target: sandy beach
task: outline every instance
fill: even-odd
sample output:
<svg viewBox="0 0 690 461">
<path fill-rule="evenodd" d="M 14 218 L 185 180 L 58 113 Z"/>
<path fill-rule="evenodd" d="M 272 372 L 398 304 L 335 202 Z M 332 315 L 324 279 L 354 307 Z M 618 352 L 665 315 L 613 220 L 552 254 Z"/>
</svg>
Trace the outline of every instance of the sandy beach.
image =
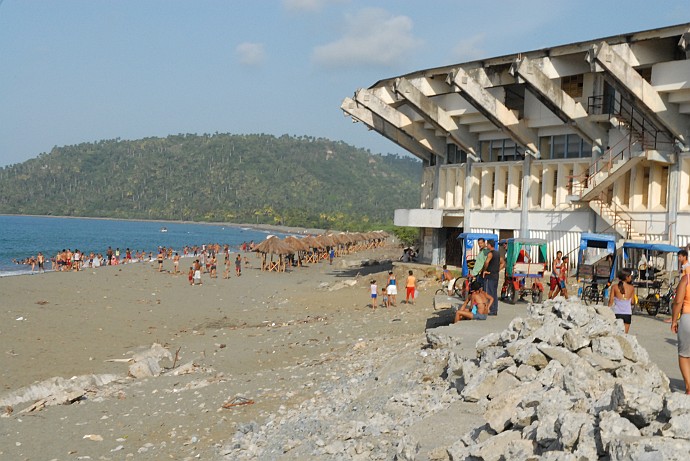
<svg viewBox="0 0 690 461">
<path fill-rule="evenodd" d="M 354 388 L 380 396 L 392 396 L 403 387 L 425 386 L 434 392 L 445 393 L 441 365 L 427 358 L 425 328 L 448 323 L 449 317 L 432 307 L 436 282 L 421 283 L 419 300 L 413 306 L 398 302 L 397 308 L 372 310 L 369 305 L 369 279 L 376 278 L 381 286 L 392 263 L 354 268 L 360 260 L 396 261 L 400 249 L 391 246 L 339 257 L 332 266 L 324 262 L 284 273 L 261 273 L 258 260 L 253 254 L 241 277 L 210 279 L 205 273 L 202 286 L 189 286 L 186 275 L 171 275 L 172 263 L 165 261 L 166 272 L 158 273 L 155 264 L 141 263 L 73 272 L 0 278 L 0 340 L 2 344 L 0 400 L 32 384 L 53 378 L 112 374 L 119 378 L 105 386 L 92 386 L 82 399 L 70 405 L 49 406 L 39 411 L 22 413 L 33 401 L 14 404 L 0 420 L 0 458 L 16 460 L 125 459 L 226 459 L 228 441 L 251 420 L 259 424 L 310 401 L 327 405 L 329 391 Z M 436 448 L 452 443 L 453 434 L 462 434 L 458 418 L 471 425 L 478 417 L 472 407 L 450 413 L 441 407 L 408 423 L 422 445 L 418 459 L 443 459 Z M 631 331 L 671 380 L 672 389 L 683 388 L 676 362 L 675 339 L 661 317 L 635 316 Z M 137 379 L 127 378 L 128 364 L 122 361 L 156 343 L 161 344 L 174 356 L 175 368 L 194 362 L 193 374 L 173 375 L 173 361 L 164 358 L 160 363 L 166 369 L 161 376 Z M 461 322 L 457 327 L 468 333 L 461 346 L 471 358 L 475 341 L 486 333 L 503 329 L 527 304 L 502 305 L 499 316 L 486 322 Z M 425 267 L 394 264 L 399 283 L 411 266 L 420 280 L 425 278 Z M 252 404 L 223 408 L 224 403 L 248 401 Z M 288 446 L 278 459 L 293 459 Z M 333 453 L 330 459 L 351 459 L 348 455 Z M 432 428 L 423 421 L 435 421 Z"/>
</svg>

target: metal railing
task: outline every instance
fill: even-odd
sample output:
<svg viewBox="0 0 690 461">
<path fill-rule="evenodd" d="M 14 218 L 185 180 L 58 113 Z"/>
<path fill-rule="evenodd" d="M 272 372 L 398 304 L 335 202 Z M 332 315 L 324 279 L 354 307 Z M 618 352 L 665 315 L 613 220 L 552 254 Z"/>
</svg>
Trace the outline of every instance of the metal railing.
<svg viewBox="0 0 690 461">
<path fill-rule="evenodd" d="M 593 200 L 594 203 L 598 202 L 599 211 L 597 213 L 604 218 L 604 209 L 613 215 L 608 218 L 614 220 L 604 232 L 610 229 L 620 231 L 618 226 L 622 226 L 623 233 L 625 238 L 631 238 L 632 232 L 632 225 L 633 219 L 621 206 L 614 202 L 606 203 L 603 192 L 597 199 Z"/>
</svg>

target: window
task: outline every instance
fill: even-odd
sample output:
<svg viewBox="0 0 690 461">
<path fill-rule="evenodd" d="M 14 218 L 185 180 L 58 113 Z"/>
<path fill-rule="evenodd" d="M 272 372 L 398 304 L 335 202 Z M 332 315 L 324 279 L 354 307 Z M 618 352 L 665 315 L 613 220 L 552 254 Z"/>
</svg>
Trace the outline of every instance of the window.
<svg viewBox="0 0 690 461">
<path fill-rule="evenodd" d="M 549 159 L 580 158 L 591 157 L 592 148 L 590 143 L 585 142 L 582 138 L 575 134 L 568 134 L 566 135 L 545 136 L 540 138 L 539 142 L 542 159 Z"/>
<path fill-rule="evenodd" d="M 583 96 L 583 92 L 584 74 L 576 74 L 578 75 L 567 76 L 561 77 L 561 89 L 567 94 L 573 98 L 580 98 Z"/>
<path fill-rule="evenodd" d="M 467 153 L 454 144 L 447 144 L 447 164 L 459 164 L 467 162 Z"/>
<path fill-rule="evenodd" d="M 510 139 L 501 139 L 503 140 L 480 141 L 480 153 L 482 161 L 487 162 L 495 162 L 521 160 L 523 157 L 518 145 Z"/>
</svg>

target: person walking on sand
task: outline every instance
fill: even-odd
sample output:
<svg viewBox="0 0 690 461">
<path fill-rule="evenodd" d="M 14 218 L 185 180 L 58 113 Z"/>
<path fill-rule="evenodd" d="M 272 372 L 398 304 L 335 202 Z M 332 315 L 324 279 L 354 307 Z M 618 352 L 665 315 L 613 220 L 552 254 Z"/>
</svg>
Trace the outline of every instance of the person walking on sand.
<svg viewBox="0 0 690 461">
<path fill-rule="evenodd" d="M 408 276 L 406 282 L 406 304 L 414 304 L 415 295 L 416 287 L 416 279 L 413 274 L 413 270 L 408 270 Z"/>
<path fill-rule="evenodd" d="M 162 272 L 163 268 L 163 262 L 164 256 L 162 250 L 159 248 L 157 256 L 158 270 L 158 272 Z"/>
<path fill-rule="evenodd" d="M 370 283 L 370 292 L 371 306 L 373 310 L 375 310 L 377 306 L 377 299 L 378 289 L 377 285 L 376 280 L 372 279 Z"/>
<path fill-rule="evenodd" d="M 690 395 L 690 289 L 688 286 L 690 282 L 690 274 L 684 274 L 679 282 L 676 291 L 676 295 L 673 306 L 672 313 L 671 331 L 677 335 L 678 362 L 685 386 L 685 393 Z"/>
<path fill-rule="evenodd" d="M 632 300 L 635 290 L 632 284 L 632 273 L 630 269 L 624 268 L 618 272 L 618 276 L 619 280 L 618 284 L 612 286 L 612 293 L 609 299 L 608 307 L 613 307 L 613 311 L 617 319 L 623 320 L 624 324 L 625 334 L 629 332 L 632 316 Z"/>
<path fill-rule="evenodd" d="M 217 278 L 217 261 L 216 254 L 212 252 L 210 262 L 210 278 Z"/>
<path fill-rule="evenodd" d="M 388 308 L 389 306 L 389 298 L 387 294 L 387 287 L 382 287 L 381 289 L 382 305 L 383 307 Z"/>
<path fill-rule="evenodd" d="M 44 267 L 45 263 L 45 259 L 44 255 L 40 252 L 38 252 L 37 259 L 38 267 L 38 271 L 41 272 L 45 272 L 45 268 Z"/>
<path fill-rule="evenodd" d="M 387 292 L 389 299 L 389 305 L 396 306 L 397 299 L 397 282 L 393 271 L 389 271 L 389 276 L 387 282 Z"/>
<path fill-rule="evenodd" d="M 224 279 L 228 279 L 231 265 L 231 260 L 229 254 L 226 254 L 225 257 L 224 264 L 225 268 L 223 276 Z"/>
<path fill-rule="evenodd" d="M 178 253 L 176 251 L 173 258 L 174 272 L 174 274 L 178 274 L 179 272 L 179 267 L 180 257 Z"/>
<path fill-rule="evenodd" d="M 241 255 L 238 253 L 235 260 L 235 264 L 236 276 L 239 277 L 241 276 L 241 272 L 242 262 Z"/>
</svg>

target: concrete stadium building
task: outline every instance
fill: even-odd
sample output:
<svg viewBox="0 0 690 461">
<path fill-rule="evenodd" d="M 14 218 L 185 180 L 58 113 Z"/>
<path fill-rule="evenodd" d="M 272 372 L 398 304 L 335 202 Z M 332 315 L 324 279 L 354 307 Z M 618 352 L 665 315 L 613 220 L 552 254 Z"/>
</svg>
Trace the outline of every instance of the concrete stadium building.
<svg viewBox="0 0 690 461">
<path fill-rule="evenodd" d="M 461 232 L 494 232 L 502 238 L 515 237 L 546 238 L 551 255 L 557 248 L 567 252 L 579 246 L 580 232 L 614 233 L 621 239 L 663 241 L 685 247 L 690 240 L 690 23 L 423 70 L 382 80 L 344 100 L 341 109 L 354 120 L 384 136 L 424 161 L 419 208 L 395 210 L 394 224 L 421 228 L 421 257 L 432 264 L 455 263 L 460 256 L 455 237 Z"/>
</svg>

